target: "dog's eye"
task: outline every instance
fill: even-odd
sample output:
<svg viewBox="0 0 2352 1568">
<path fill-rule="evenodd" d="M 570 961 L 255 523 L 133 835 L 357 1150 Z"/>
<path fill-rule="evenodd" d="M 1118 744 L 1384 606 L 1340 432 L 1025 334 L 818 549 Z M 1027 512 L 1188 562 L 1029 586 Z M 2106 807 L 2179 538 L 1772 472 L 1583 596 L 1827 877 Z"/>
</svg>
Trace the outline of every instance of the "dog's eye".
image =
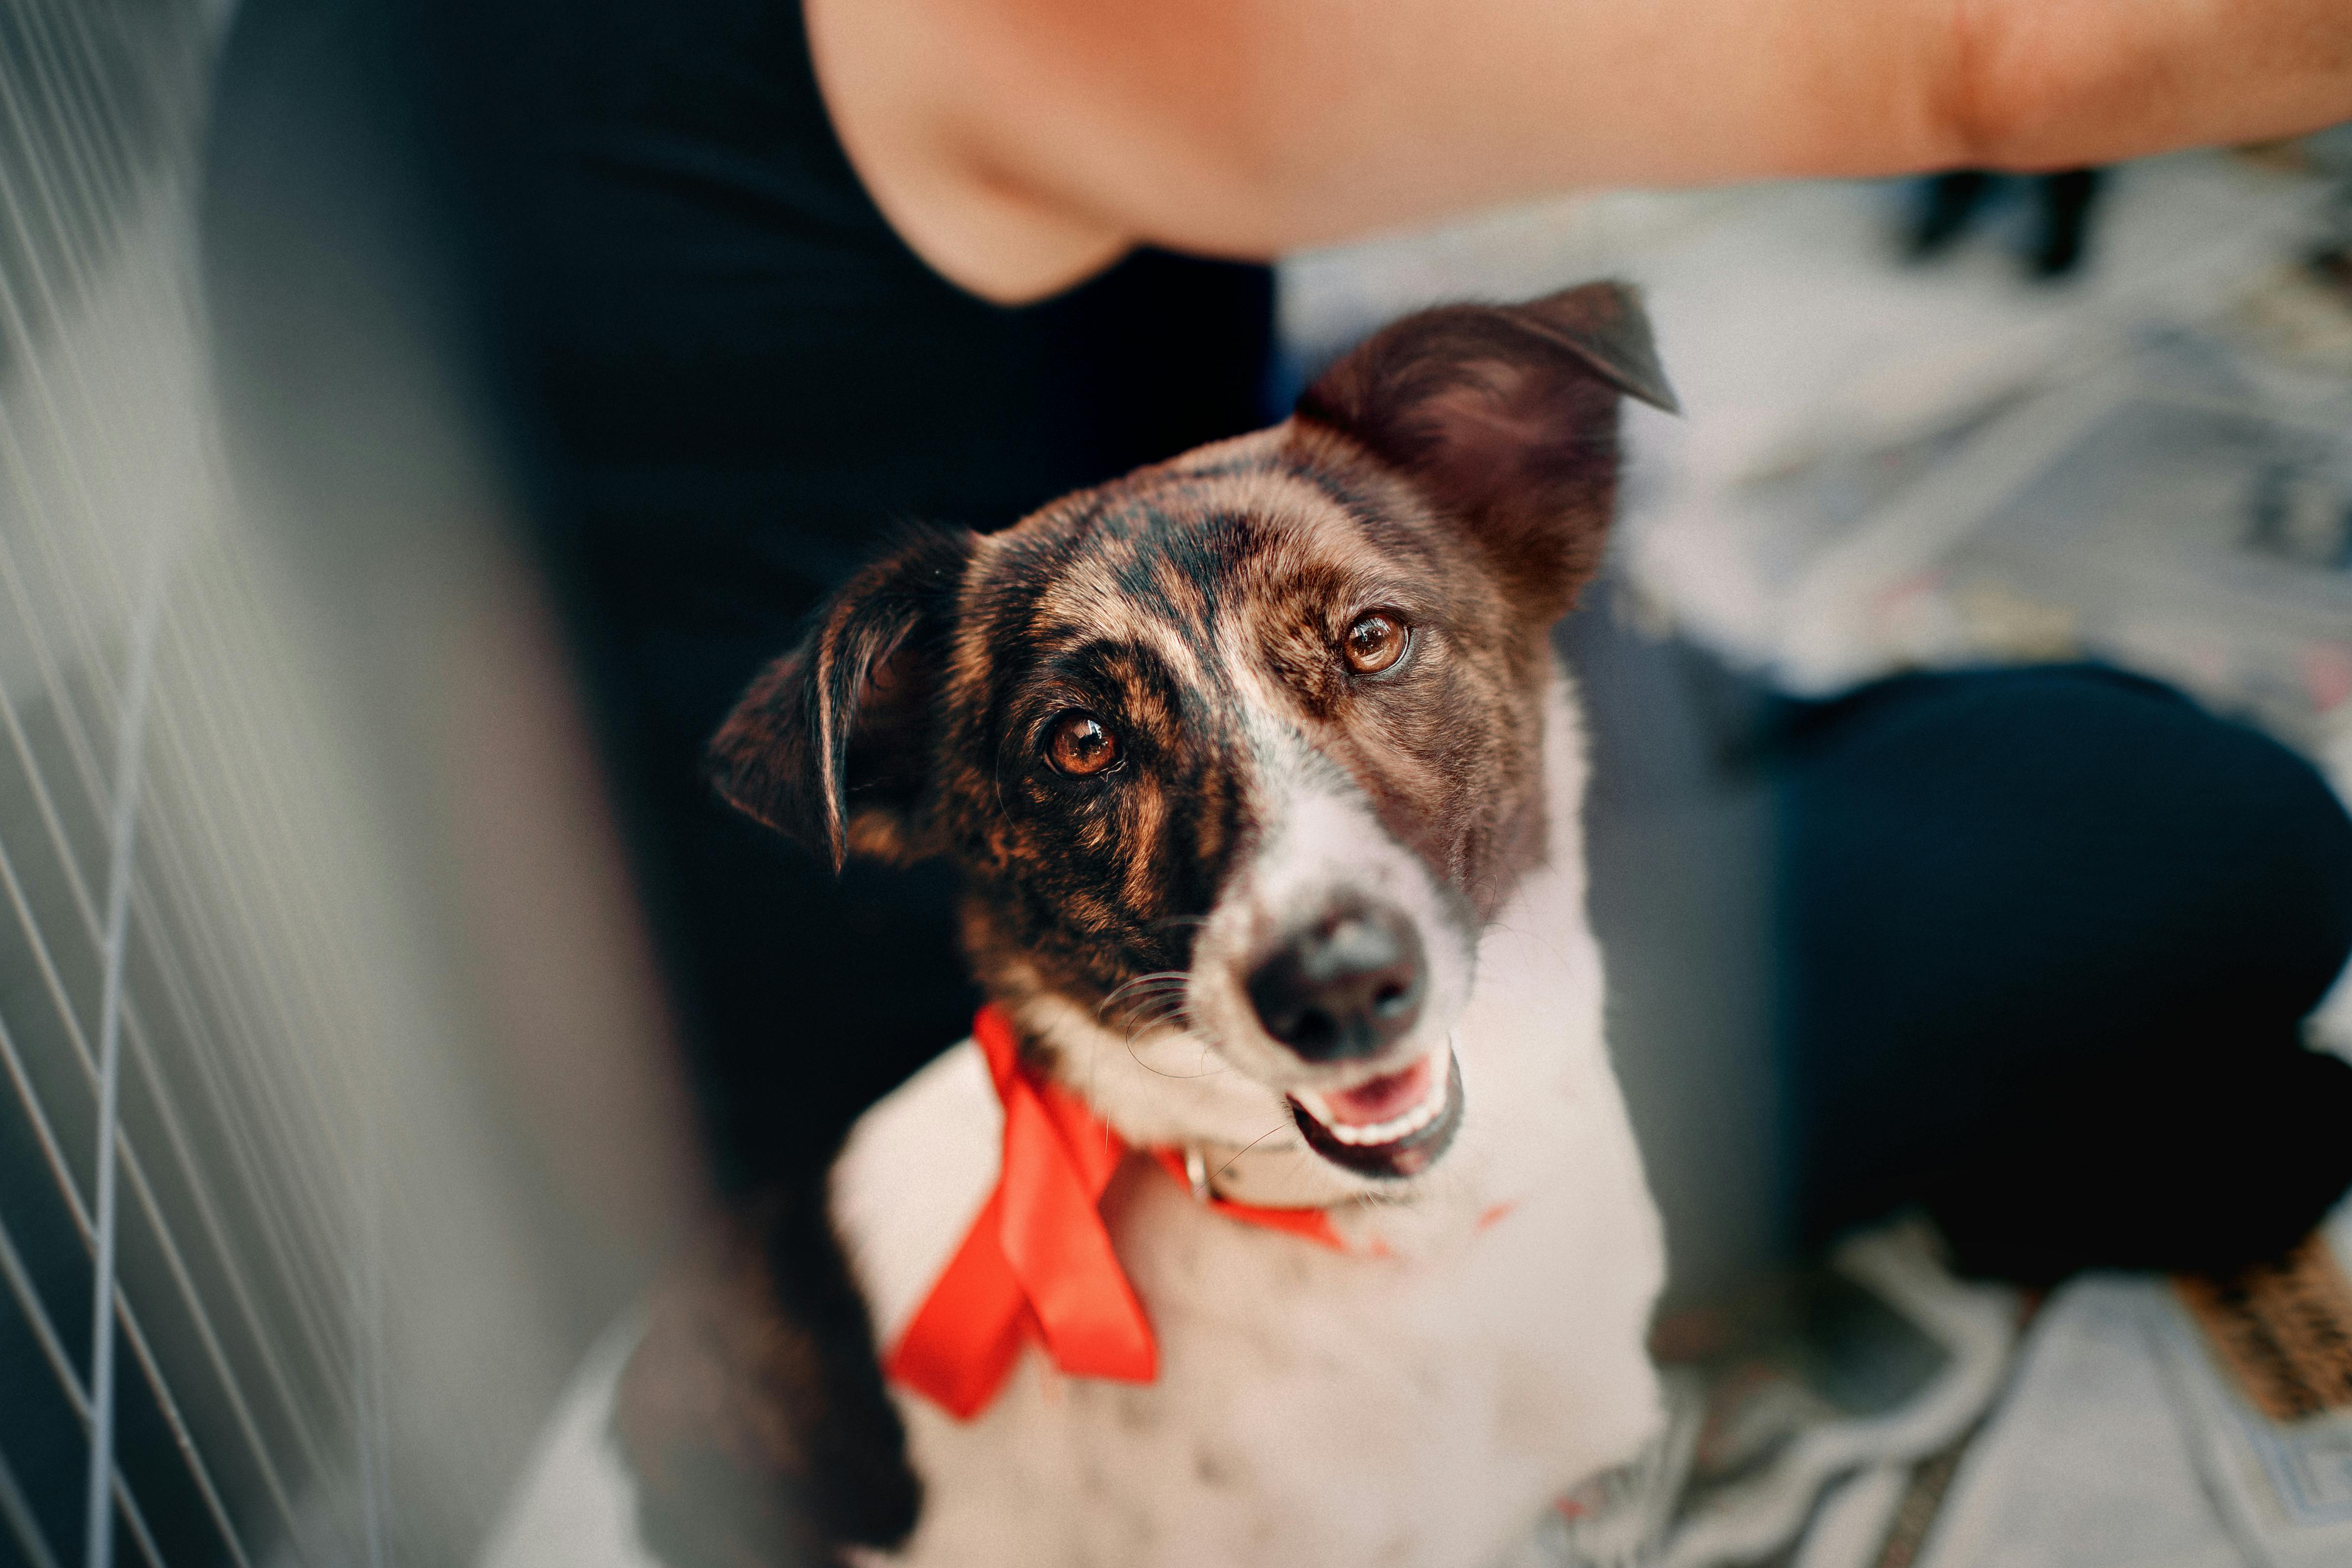
<svg viewBox="0 0 2352 1568">
<path fill-rule="evenodd" d="M 1360 617 L 1349 628 L 1342 641 L 1343 657 L 1350 668 L 1358 674 L 1376 674 L 1393 667 L 1402 656 L 1408 645 L 1408 631 L 1399 620 L 1387 613 L 1374 612 Z"/>
<path fill-rule="evenodd" d="M 1067 776 L 1083 777 L 1100 773 L 1113 766 L 1121 755 L 1116 737 L 1093 714 L 1075 710 L 1057 717 L 1047 728 L 1044 747 L 1048 763 L 1058 772 Z"/>
</svg>

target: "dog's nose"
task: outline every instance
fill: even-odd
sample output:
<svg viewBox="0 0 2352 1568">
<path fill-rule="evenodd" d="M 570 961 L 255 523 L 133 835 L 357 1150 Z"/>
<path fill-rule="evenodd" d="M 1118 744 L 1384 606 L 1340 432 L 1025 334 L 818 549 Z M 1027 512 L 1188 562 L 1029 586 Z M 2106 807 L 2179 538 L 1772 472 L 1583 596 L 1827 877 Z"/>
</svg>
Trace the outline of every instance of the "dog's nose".
<svg viewBox="0 0 2352 1568">
<path fill-rule="evenodd" d="M 1425 990 L 1423 949 L 1413 925 L 1399 912 L 1386 907 L 1353 904 L 1332 910 L 1292 935 L 1252 972 L 1245 989 L 1266 1032 L 1310 1062 L 1374 1057 L 1413 1025 Z"/>
</svg>

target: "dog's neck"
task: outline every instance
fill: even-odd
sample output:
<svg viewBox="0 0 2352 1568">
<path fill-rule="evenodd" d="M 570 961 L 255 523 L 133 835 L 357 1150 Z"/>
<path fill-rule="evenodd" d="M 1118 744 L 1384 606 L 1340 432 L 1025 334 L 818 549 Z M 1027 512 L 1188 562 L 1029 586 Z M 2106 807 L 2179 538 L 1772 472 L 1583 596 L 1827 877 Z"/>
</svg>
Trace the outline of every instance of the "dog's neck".
<svg viewBox="0 0 2352 1568">
<path fill-rule="evenodd" d="M 1529 1161 L 1472 1135 L 1428 1176 L 1373 1194 L 1308 1150 L 1276 1098 L 1226 1068 L 1210 1042 L 1170 1026 L 1132 1034 L 1108 1026 L 1087 1007 L 1046 988 L 1016 958 L 997 965 L 989 988 L 1054 1076 L 1082 1097 L 1129 1145 L 1180 1150 L 1213 1195 L 1268 1207 L 1331 1209 L 1345 1232 L 1351 1211 L 1382 1211 L 1376 1230 L 1391 1230 L 1411 1208 L 1439 1227 L 1522 1196 Z M 1597 1024 L 1599 970 L 1585 921 L 1581 805 L 1586 770 L 1581 731 L 1566 672 L 1553 669 L 1543 703 L 1545 855 L 1524 873 L 1480 940 L 1476 984 L 1455 1028 L 1455 1048 L 1469 1079 L 1471 1127 L 1517 1119 L 1478 1100 L 1480 1086 L 1499 1099 L 1499 1075 L 1479 1070 L 1492 1056 L 1542 1053 L 1559 1015 L 1574 1012 L 1576 989 L 1586 988 Z"/>
</svg>

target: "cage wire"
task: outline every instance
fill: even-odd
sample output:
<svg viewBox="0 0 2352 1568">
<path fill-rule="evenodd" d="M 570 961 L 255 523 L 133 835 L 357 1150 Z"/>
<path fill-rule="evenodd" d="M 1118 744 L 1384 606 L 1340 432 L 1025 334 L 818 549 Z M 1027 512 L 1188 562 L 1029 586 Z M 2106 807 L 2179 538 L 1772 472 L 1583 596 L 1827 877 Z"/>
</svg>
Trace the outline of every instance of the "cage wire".
<svg viewBox="0 0 2352 1568">
<path fill-rule="evenodd" d="M 596 1314 L 561 1304 L 577 1281 L 546 1267 L 548 1223 L 461 1042 L 470 1026 L 421 912 L 336 668 L 332 619 L 236 498 L 226 468 L 196 265 L 195 215 L 209 75 L 228 8 L 208 0 L 0 0 L 0 1568 L 442 1562 L 463 1558 Z"/>
</svg>

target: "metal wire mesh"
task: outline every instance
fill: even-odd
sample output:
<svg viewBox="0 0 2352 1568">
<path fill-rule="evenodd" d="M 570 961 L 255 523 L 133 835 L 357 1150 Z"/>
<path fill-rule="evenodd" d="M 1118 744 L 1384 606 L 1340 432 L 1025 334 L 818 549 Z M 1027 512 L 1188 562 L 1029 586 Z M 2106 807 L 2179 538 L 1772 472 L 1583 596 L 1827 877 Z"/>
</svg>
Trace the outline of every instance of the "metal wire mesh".
<svg viewBox="0 0 2352 1568">
<path fill-rule="evenodd" d="M 227 477 L 195 258 L 197 185 L 208 80 L 226 7 L 190 0 L 0 0 L 0 1566 L 436 1563 L 462 1555 L 580 1341 L 547 1327 L 568 1282 L 544 1279 L 546 1206 L 534 1210 L 457 1047 L 467 1024 L 400 902 L 410 845 L 393 843 L 320 617 L 270 531 L 248 519 Z"/>
</svg>

